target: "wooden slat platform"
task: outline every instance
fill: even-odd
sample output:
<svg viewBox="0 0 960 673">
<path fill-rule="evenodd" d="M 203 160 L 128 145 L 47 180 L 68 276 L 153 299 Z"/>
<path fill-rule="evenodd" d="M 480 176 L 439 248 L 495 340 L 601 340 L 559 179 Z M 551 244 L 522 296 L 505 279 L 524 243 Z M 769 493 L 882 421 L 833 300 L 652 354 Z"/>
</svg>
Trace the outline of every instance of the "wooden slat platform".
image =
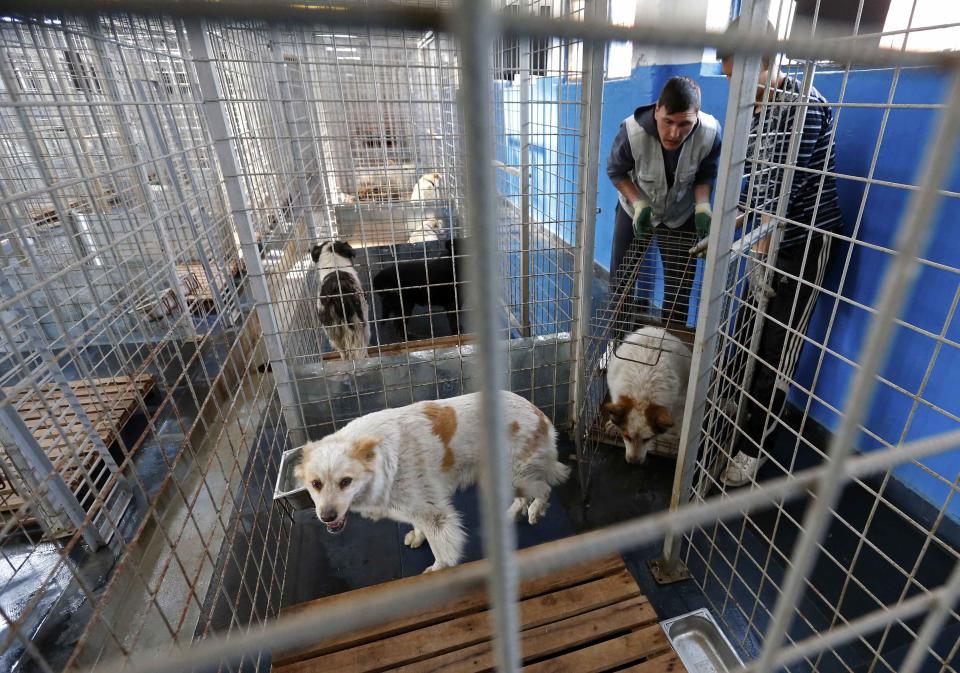
<svg viewBox="0 0 960 673">
<path fill-rule="evenodd" d="M 684 671 L 659 625 L 657 615 L 618 556 L 523 583 L 520 589 L 520 614 L 524 670 L 541 673 L 578 673 L 626 670 L 644 673 Z M 274 658 L 273 673 L 365 672 L 398 671 L 405 673 L 477 673 L 494 670 L 490 616 L 485 593 L 479 592 L 418 614 L 375 627 L 359 630 L 293 653 L 279 654 Z M 285 608 L 283 615 L 346 601 L 378 589 L 374 586 Z M 395 580 L 393 587 L 432 580 L 430 575 Z"/>
<path fill-rule="evenodd" d="M 88 434 L 57 384 L 49 383 L 38 386 L 52 409 L 48 411 L 32 389 L 3 389 L 8 399 L 33 434 L 69 487 L 76 493 L 84 488 L 84 473 L 94 479 L 101 475 L 104 465 Z M 153 388 L 154 380 L 148 373 L 133 377 L 123 376 L 72 381 L 70 385 L 93 428 L 104 444 L 108 447 L 117 439 L 115 429 L 120 430 L 137 409 L 139 401 Z M 0 487 L 0 523 L 21 507 L 24 501 L 7 480 L 3 478 Z M 62 428 L 67 438 L 66 443 L 56 427 Z M 29 518 L 23 524 L 30 525 L 36 523 Z"/>
<path fill-rule="evenodd" d="M 213 302 L 213 291 L 202 263 L 198 262 L 177 264 L 177 272 L 186 289 L 186 298 L 191 304 L 191 310 L 196 310 L 202 306 Z M 210 262 L 210 267 L 218 290 L 224 291 L 228 279 L 224 279 L 219 265 Z M 241 262 L 234 258 L 230 263 L 229 270 L 231 277 L 236 276 Z"/>
</svg>

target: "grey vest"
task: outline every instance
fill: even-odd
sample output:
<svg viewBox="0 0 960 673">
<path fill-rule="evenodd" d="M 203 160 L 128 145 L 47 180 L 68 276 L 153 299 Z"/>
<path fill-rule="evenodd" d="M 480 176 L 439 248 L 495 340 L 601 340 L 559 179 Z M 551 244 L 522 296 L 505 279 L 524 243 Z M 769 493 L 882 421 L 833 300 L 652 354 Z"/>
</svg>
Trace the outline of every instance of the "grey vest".
<svg viewBox="0 0 960 673">
<path fill-rule="evenodd" d="M 631 180 L 652 207 L 652 225 L 656 226 L 662 223 L 669 228 L 675 228 L 683 225 L 693 213 L 695 202 L 693 183 L 700 163 L 712 150 L 720 125 L 714 117 L 701 111 L 698 115 L 699 123 L 684 142 L 679 156 L 672 187 L 668 190 L 660 140 L 646 132 L 631 114 L 624 122 L 635 165 L 630 174 Z M 628 215 L 633 216 L 633 209 L 621 193 L 619 198 L 621 206 Z"/>
</svg>

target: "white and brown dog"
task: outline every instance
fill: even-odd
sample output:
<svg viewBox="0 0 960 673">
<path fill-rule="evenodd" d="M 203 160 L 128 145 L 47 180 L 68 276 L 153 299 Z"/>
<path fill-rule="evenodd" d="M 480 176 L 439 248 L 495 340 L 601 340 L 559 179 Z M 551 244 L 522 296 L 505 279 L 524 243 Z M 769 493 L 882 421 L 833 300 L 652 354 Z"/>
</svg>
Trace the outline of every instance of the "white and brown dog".
<svg viewBox="0 0 960 673">
<path fill-rule="evenodd" d="M 428 217 L 423 219 L 421 223 L 415 228 L 411 232 L 408 238 L 408 243 L 414 243 L 432 241 L 438 240 L 438 232 L 442 225 L 441 219 L 434 217 Z"/>
<path fill-rule="evenodd" d="M 366 357 L 370 335 L 368 306 L 359 277 L 352 263 L 355 254 L 351 246 L 343 241 L 325 241 L 311 249 L 311 257 L 316 266 L 317 276 L 317 307 L 321 325 L 331 344 L 338 352 L 341 358 L 354 360 Z"/>
<path fill-rule="evenodd" d="M 677 440 L 679 421 L 682 417 L 689 374 L 691 355 L 690 349 L 674 335 L 663 328 L 648 326 L 634 331 L 619 346 L 607 366 L 607 377 L 610 399 L 603 407 L 609 414 L 611 423 L 619 430 L 626 447 L 625 456 L 628 463 L 642 464 L 655 440 L 660 437 L 669 442 Z"/>
<path fill-rule="evenodd" d="M 431 172 L 422 175 L 418 180 L 411 193 L 409 201 L 433 201 L 440 198 L 439 189 L 441 178 L 441 174 L 437 172 Z"/>
<path fill-rule="evenodd" d="M 441 180 L 441 174 L 437 172 L 424 173 L 419 179 L 410 194 L 409 201 L 414 202 L 431 202 L 440 199 L 439 187 Z M 437 233 L 443 223 L 434 215 L 427 215 L 417 227 L 412 230 L 407 240 L 411 243 L 422 242 L 437 240 Z"/>
<path fill-rule="evenodd" d="M 427 540 L 436 560 L 427 572 L 458 564 L 466 541 L 460 515 L 451 504 L 455 490 L 476 483 L 489 431 L 482 423 L 479 394 L 474 393 L 447 399 L 415 403 L 408 406 L 376 412 L 357 418 L 335 433 L 304 446 L 296 474 L 307 489 L 315 505 L 317 516 L 333 534 L 343 531 L 350 511 L 371 519 L 387 518 L 414 525 L 403 542 L 414 549 Z M 534 405 L 514 393 L 501 392 L 502 408 L 507 423 L 508 455 L 516 498 L 508 513 L 512 518 L 524 513 L 530 524 L 537 524 L 546 512 L 551 488 L 567 480 L 570 468 L 557 461 L 556 432 L 550 420 Z"/>
</svg>

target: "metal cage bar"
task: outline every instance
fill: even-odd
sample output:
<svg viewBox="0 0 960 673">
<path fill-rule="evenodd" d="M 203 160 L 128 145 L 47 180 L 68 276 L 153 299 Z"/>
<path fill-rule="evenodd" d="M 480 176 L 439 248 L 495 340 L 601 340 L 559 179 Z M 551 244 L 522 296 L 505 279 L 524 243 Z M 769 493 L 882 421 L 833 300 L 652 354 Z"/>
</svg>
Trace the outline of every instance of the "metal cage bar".
<svg viewBox="0 0 960 673">
<path fill-rule="evenodd" d="M 513 560 L 516 543 L 506 513 L 511 497 L 511 480 L 508 472 L 506 438 L 507 429 L 502 414 L 502 400 L 498 392 L 504 387 L 505 377 L 500 365 L 505 361 L 505 348 L 497 328 L 500 309 L 498 244 L 494 219 L 491 143 L 492 127 L 490 117 L 492 80 L 489 54 L 495 31 L 494 16 L 489 3 L 476 3 L 465 0 L 461 5 L 457 34 L 461 49 L 474 55 L 463 63 L 463 95 L 465 130 L 465 150 L 473 159 L 466 176 L 467 214 L 474 227 L 474 259 L 471 265 L 471 274 L 480 359 L 487 364 L 479 368 L 477 379 L 482 396 L 481 413 L 482 422 L 489 431 L 485 461 L 481 470 L 484 546 L 493 571 L 488 581 L 494 627 L 494 649 L 497 668 L 504 671 L 518 671 L 521 658 L 519 634 L 518 580 Z"/>
<path fill-rule="evenodd" d="M 711 363 L 717 352 L 717 333 L 720 328 L 724 285 L 730 265 L 730 253 L 734 238 L 740 178 L 745 160 L 749 121 L 755 98 L 755 83 L 760 67 L 760 57 L 742 59 L 734 65 L 725 126 L 728 130 L 726 143 L 721 148 L 721 170 L 717 180 L 718 187 L 715 199 L 715 210 L 718 214 L 719 226 L 711 228 L 708 246 L 716 254 L 708 255 L 701 292 L 703 297 L 697 319 L 697 340 L 694 345 L 674 482 L 670 504 L 672 510 L 689 501 L 699 443 L 699 429 L 702 425 Z M 763 0 L 747 1 L 742 10 L 749 21 L 741 24 L 745 33 L 760 26 L 768 13 L 769 3 Z M 679 558 L 678 539 L 669 537 L 665 540 L 662 557 L 667 569 L 675 566 Z"/>
<path fill-rule="evenodd" d="M 290 432 L 295 442 L 305 442 L 304 427 L 296 387 L 288 368 L 281 341 L 272 297 L 261 262 L 256 235 L 249 218 L 250 202 L 240 176 L 236 146 L 231 141 L 236 136 L 230 125 L 227 113 L 223 108 L 214 61 L 211 56 L 208 32 L 203 22 L 191 22 L 187 28 L 188 37 L 197 68 L 200 89 L 204 99 L 204 110 L 224 176 L 227 193 L 251 282 L 256 308 L 266 342 L 272 368 Z"/>
<path fill-rule="evenodd" d="M 74 512 L 75 531 L 45 576 L 73 575 L 93 609 L 70 661 L 49 660 L 32 642 L 28 614 L 7 614 L 6 645 L 16 643 L 45 670 L 72 668 L 165 670 L 225 665 L 264 667 L 268 649 L 278 650 L 413 612 L 486 584 L 493 600 L 496 659 L 501 671 L 520 665 L 516 581 L 665 538 L 664 558 L 671 563 L 703 553 L 731 571 L 709 570 L 705 580 L 722 584 L 727 607 L 748 563 L 772 583 L 771 563 L 788 560 L 775 539 L 786 526 L 802 529 L 793 567 L 771 612 L 753 586 L 754 606 L 742 611 L 748 634 L 772 623 L 755 670 L 769 670 L 825 654 L 883 628 L 872 666 L 884 665 L 881 643 L 891 629 L 904 628 L 917 637 L 904 665 L 909 672 L 931 653 L 940 626 L 954 615 L 958 573 L 936 588 L 860 534 L 856 553 L 877 553 L 908 581 L 896 606 L 871 594 L 875 609 L 851 620 L 839 609 L 846 590 L 870 591 L 821 542 L 831 517 L 854 528 L 834 506 L 842 487 L 884 473 L 872 507 L 892 502 L 884 490 L 891 469 L 958 447 L 958 431 L 916 440 L 909 435 L 919 408 L 958 421 L 924 391 L 941 351 L 958 347 L 949 332 L 960 290 L 941 324 L 918 326 L 899 316 L 910 276 L 919 268 L 957 275 L 950 263 L 920 257 L 936 200 L 959 196 L 940 184 L 957 134 L 960 81 L 957 55 L 886 51 L 856 40 L 793 36 L 782 41 L 755 33 L 769 3 L 745 3 L 754 27 L 734 36 L 660 25 L 609 26 L 602 1 L 568 3 L 565 17 L 529 16 L 530 1 L 516 13 L 495 13 L 485 2 L 417 8 L 377 2 L 319 7 L 272 3 L 255 7 L 185 1 L 159 16 L 137 1 L 98 4 L 78 21 L 62 3 L 40 1 L 32 10 L 58 13 L 12 26 L 3 48 L 6 92 L 25 91 L 0 105 L 0 134 L 29 142 L 41 175 L 15 165 L 16 143 L 0 146 L 0 208 L 13 224 L 0 256 L 6 271 L 22 259 L 37 272 L 4 291 L 2 325 L 12 353 L 0 353 L 0 381 L 38 395 L 43 415 L 55 419 L 49 383 L 72 388 L 58 361 L 86 383 L 101 373 L 151 373 L 162 401 L 131 394 L 145 426 L 131 442 L 120 413 L 109 416 L 110 441 L 95 438 L 137 495 L 132 525 L 106 511 L 107 525 L 137 543 L 121 543 L 116 573 L 97 595 L 69 560 L 92 540 L 96 507 Z M 579 446 L 598 394 L 594 369 L 606 340 L 591 322 L 603 45 L 612 39 L 684 46 L 718 45 L 736 52 L 714 228 L 711 234 L 671 510 L 556 542 L 518 560 L 505 512 L 510 496 L 497 389 L 517 388 L 561 424 L 573 423 Z M 724 364 L 757 350 L 737 344 L 730 316 L 746 281 L 738 262 L 768 229 L 753 228 L 734 245 L 734 218 L 758 57 L 774 49 L 812 61 L 827 56 L 877 65 L 935 65 L 952 73 L 947 104 L 896 104 L 892 85 L 884 110 L 919 108 L 943 117 L 929 168 L 917 186 L 875 176 L 872 164 L 866 177 L 750 156 L 755 164 L 798 178 L 835 179 L 911 193 L 908 219 L 893 246 L 831 232 L 831 240 L 895 256 L 877 307 L 807 281 L 832 302 L 870 313 L 875 328 L 861 357 L 845 355 L 825 338 L 799 334 L 798 344 L 819 349 L 813 384 L 788 379 L 813 402 L 845 414 L 822 466 L 781 465 L 787 475 L 739 493 L 707 497 L 726 447 L 723 427 L 739 423 L 720 403 L 723 391 L 750 392 Z M 491 435 L 483 477 L 483 532 L 488 561 L 469 569 L 453 569 L 420 588 L 386 587 L 350 605 L 272 620 L 287 595 L 294 521 L 270 502 L 270 484 L 282 478 L 282 454 L 369 411 L 456 394 L 472 387 L 483 391 L 483 420 Z M 468 232 L 473 331 L 440 336 L 427 306 L 428 340 L 380 341 L 384 320 L 371 298 L 372 357 L 340 362 L 317 326 L 318 297 L 310 250 L 325 238 L 351 238 L 364 290 L 381 270 L 399 275 L 399 264 L 427 265 L 442 242 L 408 240 L 410 223 L 439 219 L 432 207 L 450 212 L 450 235 Z M 880 448 L 870 455 L 851 455 L 873 387 L 880 383 L 912 398 L 899 440 L 866 428 Z M 846 573 L 827 628 L 819 632 L 796 607 L 817 555 Z M 897 326 L 928 341 L 934 349 L 915 390 L 880 373 L 890 335 Z M 843 409 L 826 401 L 815 386 L 825 356 L 861 368 Z M 141 471 L 136 451 L 155 435 L 175 435 L 175 450 L 155 454 L 166 469 L 159 489 Z M 749 517 L 764 509 L 776 519 L 759 556 L 745 545 Z M 520 91 L 508 80 L 509 60 L 490 62 L 496 39 L 518 39 Z M 938 530 L 957 484 L 938 474 L 950 494 L 930 526 L 915 522 L 927 547 L 947 547 Z M 50 199 L 59 224 L 49 237 L 27 215 L 32 203 Z M 407 197 L 418 175 L 435 172 L 444 180 L 437 199 Z M 116 212 L 72 205 L 97 202 L 108 182 L 130 204 Z M 543 100 L 533 86 L 535 68 L 569 80 Z M 210 284 L 210 304 L 195 300 L 181 270 L 186 265 Z M 34 92 L 21 62 L 34 51 L 48 68 Z M 50 352 L 25 356 L 32 321 L 50 332 L 33 338 Z M 140 655 L 190 640 L 191 648 L 151 662 Z M 815 636 L 787 645 L 790 623 L 800 618 Z M 156 316 L 130 308 L 135 294 L 170 311 Z M 784 505 L 805 498 L 819 495 L 802 521 Z M 0 538 L 1 559 L 13 568 L 18 550 Z M 493 101 L 520 121 L 490 118 Z M 690 542 L 706 531 L 711 535 L 706 552 Z M 794 444 L 823 453 L 797 432 Z M 387 199 L 360 199 L 367 186 Z M 72 316 L 95 305 L 78 328 Z M 842 100 L 839 111 L 871 105 Z M 46 305 L 27 304 L 34 294 L 46 294 Z M 108 498 L 98 492 L 91 498 L 102 511 Z M 403 304 L 400 319 L 413 318 L 413 307 Z M 773 214 L 791 226 L 781 204 Z M 75 396 L 67 406 L 86 414 Z"/>
</svg>

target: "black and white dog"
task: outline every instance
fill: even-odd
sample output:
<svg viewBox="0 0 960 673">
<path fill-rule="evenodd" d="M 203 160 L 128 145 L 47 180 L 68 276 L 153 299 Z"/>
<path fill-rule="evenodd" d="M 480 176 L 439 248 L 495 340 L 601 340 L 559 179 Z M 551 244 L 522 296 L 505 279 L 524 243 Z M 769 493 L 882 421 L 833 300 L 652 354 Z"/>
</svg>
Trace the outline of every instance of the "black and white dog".
<svg viewBox="0 0 960 673">
<path fill-rule="evenodd" d="M 406 326 L 416 306 L 439 307 L 445 309 L 451 334 L 459 334 L 459 315 L 466 291 L 464 266 L 461 262 L 467 246 L 464 239 L 445 240 L 446 255 L 431 259 L 397 262 L 378 272 L 373 278 L 374 294 L 380 297 L 383 310 L 380 317 L 387 320 L 401 320 L 403 325 L 402 335 L 406 339 Z"/>
<path fill-rule="evenodd" d="M 352 264 L 355 253 L 348 243 L 341 241 L 326 241 L 312 248 L 311 255 L 317 271 L 317 306 L 322 327 L 327 337 L 342 359 L 360 359 L 366 357 L 370 334 L 368 319 L 368 305 L 357 273 Z"/>
</svg>

